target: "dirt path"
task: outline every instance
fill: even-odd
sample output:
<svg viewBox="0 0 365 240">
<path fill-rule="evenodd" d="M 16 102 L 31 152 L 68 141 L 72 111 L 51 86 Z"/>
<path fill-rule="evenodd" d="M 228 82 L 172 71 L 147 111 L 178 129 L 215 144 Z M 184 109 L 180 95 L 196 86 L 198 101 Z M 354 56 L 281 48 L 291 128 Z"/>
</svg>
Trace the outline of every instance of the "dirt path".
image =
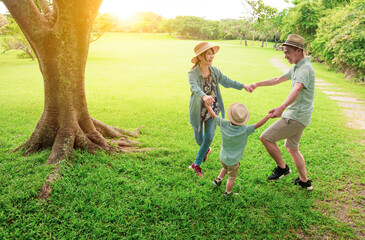
<svg viewBox="0 0 365 240">
<path fill-rule="evenodd" d="M 358 99 L 348 92 L 343 92 L 343 89 L 339 88 L 335 84 L 327 82 L 321 79 L 316 79 L 316 88 L 320 89 L 324 93 L 332 100 L 336 101 L 343 111 L 345 116 L 346 116 L 348 121 L 346 126 L 352 128 L 365 130 L 365 101 Z M 290 67 L 283 62 L 283 57 L 279 56 L 280 57 L 275 57 L 270 60 L 272 65 L 276 67 L 280 70 L 284 72 L 288 71 Z M 365 145 L 365 139 L 360 142 Z"/>
</svg>

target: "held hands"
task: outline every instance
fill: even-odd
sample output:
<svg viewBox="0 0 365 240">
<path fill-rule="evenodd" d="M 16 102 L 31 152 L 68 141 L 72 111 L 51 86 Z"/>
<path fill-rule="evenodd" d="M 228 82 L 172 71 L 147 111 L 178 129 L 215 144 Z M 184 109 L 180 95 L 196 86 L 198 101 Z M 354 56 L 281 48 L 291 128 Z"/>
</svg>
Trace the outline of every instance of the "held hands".
<svg viewBox="0 0 365 240">
<path fill-rule="evenodd" d="M 276 118 L 281 117 L 281 116 L 285 109 L 285 107 L 281 106 L 278 107 L 273 109 L 269 111 L 269 115 L 271 115 L 271 118 Z"/>
<path fill-rule="evenodd" d="M 255 83 L 248 85 L 244 85 L 244 89 L 248 92 L 251 93 L 257 88 L 257 84 Z"/>
<path fill-rule="evenodd" d="M 202 99 L 206 105 L 210 106 L 214 101 L 214 98 L 212 96 L 204 95 L 202 98 Z"/>
</svg>

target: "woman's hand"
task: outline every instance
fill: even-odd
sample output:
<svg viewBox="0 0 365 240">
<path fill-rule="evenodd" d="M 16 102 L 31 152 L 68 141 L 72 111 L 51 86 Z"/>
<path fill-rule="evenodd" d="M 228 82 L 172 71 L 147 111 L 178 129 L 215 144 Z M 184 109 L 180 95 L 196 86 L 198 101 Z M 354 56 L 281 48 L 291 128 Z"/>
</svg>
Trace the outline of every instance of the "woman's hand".
<svg viewBox="0 0 365 240">
<path fill-rule="evenodd" d="M 257 87 L 257 85 L 258 84 L 254 83 L 249 85 L 244 85 L 244 89 L 248 92 L 252 93 Z"/>
<path fill-rule="evenodd" d="M 204 103 L 209 105 L 209 106 L 214 102 L 214 98 L 212 96 L 204 95 L 202 98 L 202 99 L 204 102 Z"/>
</svg>

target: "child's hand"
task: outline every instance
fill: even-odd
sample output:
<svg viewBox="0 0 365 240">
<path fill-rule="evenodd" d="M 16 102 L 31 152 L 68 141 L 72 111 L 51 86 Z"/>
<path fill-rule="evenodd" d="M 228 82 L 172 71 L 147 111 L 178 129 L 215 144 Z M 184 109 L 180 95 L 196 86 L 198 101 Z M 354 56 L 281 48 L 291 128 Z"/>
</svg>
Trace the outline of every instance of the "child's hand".
<svg viewBox="0 0 365 240">
<path fill-rule="evenodd" d="M 211 105 L 214 101 L 214 98 L 211 96 L 204 95 L 202 98 L 202 100 L 203 100 L 205 104 Z"/>
</svg>

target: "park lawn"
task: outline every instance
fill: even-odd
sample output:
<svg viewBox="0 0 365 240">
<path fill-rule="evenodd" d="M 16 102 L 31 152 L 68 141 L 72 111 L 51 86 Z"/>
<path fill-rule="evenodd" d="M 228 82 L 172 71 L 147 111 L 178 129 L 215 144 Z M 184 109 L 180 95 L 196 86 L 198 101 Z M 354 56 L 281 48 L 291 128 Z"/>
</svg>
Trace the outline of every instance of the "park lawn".
<svg viewBox="0 0 365 240">
<path fill-rule="evenodd" d="M 108 124 L 129 130 L 144 125 L 140 141 L 143 148 L 154 148 L 144 153 L 108 155 L 101 152 L 94 155 L 77 151 L 72 162 L 63 161 L 61 171 L 62 175 L 53 185 L 50 199 L 46 201 L 38 199 L 37 195 L 52 167 L 44 165 L 49 155 L 49 150 L 25 157 L 18 153 L 10 153 L 30 136 L 43 111 L 43 81 L 36 61 L 16 59 L 14 52 L 0 55 L 0 155 L 0 239 L 98 239 L 197 239 L 292 239 L 309 238 L 358 239 L 353 224 L 364 236 L 364 218 L 357 207 L 364 200 L 360 193 L 364 185 L 364 157 L 363 146 L 358 143 L 363 133 L 345 127 L 344 117 L 336 103 L 317 89 L 312 124 L 305 131 L 301 144 L 301 151 L 306 159 L 309 178 L 313 180 L 314 191 L 307 192 L 290 183 L 298 175 L 288 153 L 282 154 L 294 173 L 276 183 L 267 183 L 266 178 L 276 166 L 260 142 L 259 137 L 262 131 L 276 120 L 271 120 L 250 137 L 234 188 L 241 196 L 226 199 L 223 195 L 225 186 L 214 190 L 211 183 L 220 171 L 219 155 L 221 136 L 218 128 L 212 146 L 210 160 L 202 165 L 204 178 L 199 178 L 187 169 L 195 158 L 198 149 L 194 139 L 188 116 L 188 108 L 190 92 L 186 74 L 192 65 L 190 61 L 196 41 L 188 40 L 177 40 L 167 35 L 108 34 L 91 44 L 86 72 L 86 91 L 89 111 L 91 116 Z M 264 48 L 238 45 L 238 41 L 219 42 L 221 46 L 213 64 L 232 79 L 245 83 L 251 83 L 283 74 L 271 65 L 269 60 L 280 53 L 270 47 Z M 221 88 L 226 109 L 232 102 L 241 102 L 247 105 L 251 114 L 248 124 L 255 124 L 271 109 L 281 104 L 290 91 L 290 82 L 278 86 L 258 89 L 253 93 Z M 339 82 L 343 77 L 315 64 L 318 78 Z M 347 89 L 354 89 L 351 84 L 341 82 Z M 343 209 L 349 202 L 356 207 Z M 364 90 L 353 90 L 361 96 Z"/>
</svg>

